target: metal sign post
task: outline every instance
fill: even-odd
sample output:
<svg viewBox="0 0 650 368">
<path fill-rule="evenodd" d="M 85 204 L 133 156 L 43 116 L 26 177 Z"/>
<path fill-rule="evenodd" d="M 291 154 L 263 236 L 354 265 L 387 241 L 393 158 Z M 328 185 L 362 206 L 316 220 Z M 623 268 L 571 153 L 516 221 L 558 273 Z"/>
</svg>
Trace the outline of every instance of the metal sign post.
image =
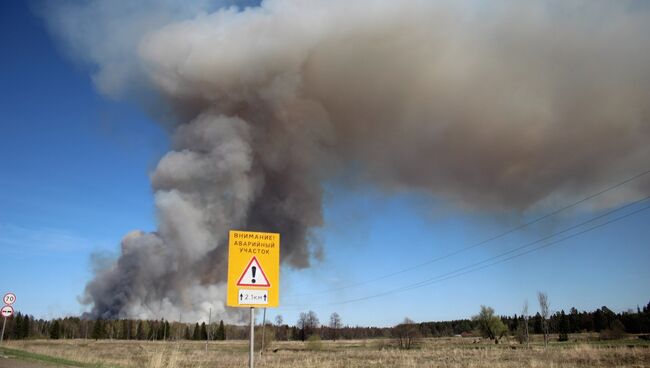
<svg viewBox="0 0 650 368">
<path fill-rule="evenodd" d="M 254 307 L 250 307 L 250 338 L 249 357 L 249 368 L 254 368 Z"/>
<path fill-rule="evenodd" d="M 3 322 L 2 331 L 0 335 L 0 343 L 2 343 L 4 336 L 7 317 L 12 316 L 14 311 L 12 305 L 16 300 L 16 295 L 11 292 L 4 294 L 3 299 L 4 305 L 1 310 L 1 314 L 4 318 Z"/>
<path fill-rule="evenodd" d="M 4 305 L 1 310 L 1 314 L 4 318 L 2 330 L 2 332 L 0 336 L 0 343 L 2 343 L 4 335 L 6 322 L 7 318 L 8 317 L 12 316 L 14 311 L 12 306 L 8 305 Z"/>
<path fill-rule="evenodd" d="M 260 356 L 262 356 L 264 351 L 265 337 L 265 328 L 266 312 L 266 308 L 264 308 L 263 313 L 262 333 L 261 347 L 260 352 Z"/>
<path fill-rule="evenodd" d="M 4 319 L 2 329 L 2 334 L 0 336 L 0 343 L 2 343 L 4 335 L 6 322 L 7 317 L 2 318 Z"/>
<path fill-rule="evenodd" d="M 7 323 L 7 317 L 5 317 L 3 322 L 2 323 L 2 335 L 0 335 L 0 343 L 2 343 L 2 339 L 4 339 L 5 335 L 5 326 Z"/>
<path fill-rule="evenodd" d="M 227 306 L 234 307 L 250 307 L 250 331 L 249 368 L 254 368 L 254 307 L 277 307 L 279 303 L 280 242 L 280 234 L 276 233 L 255 232 L 231 230 L 229 236 Z"/>
</svg>

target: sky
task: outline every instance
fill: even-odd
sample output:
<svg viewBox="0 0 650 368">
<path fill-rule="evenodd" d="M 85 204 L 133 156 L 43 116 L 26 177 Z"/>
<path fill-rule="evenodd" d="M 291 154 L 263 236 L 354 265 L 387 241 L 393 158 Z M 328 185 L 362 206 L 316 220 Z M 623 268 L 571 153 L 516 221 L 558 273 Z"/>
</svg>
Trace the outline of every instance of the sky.
<svg viewBox="0 0 650 368">
<path fill-rule="evenodd" d="M 280 308 L 269 309 L 267 319 L 281 314 L 286 323 L 295 323 L 299 313 L 313 309 L 324 323 L 334 311 L 340 314 L 345 325 L 392 326 L 407 317 L 418 322 L 467 318 L 478 313 L 481 305 L 492 306 L 499 315 L 519 314 L 525 300 L 529 301 L 531 314 L 536 312 L 536 292 L 547 292 L 552 310 L 593 310 L 604 305 L 618 312 L 649 303 L 650 297 L 650 246 L 650 211 L 643 211 L 556 244 L 553 237 L 539 243 L 549 247 L 488 267 L 406 291 L 389 292 L 443 275 L 541 239 L 617 207 L 603 208 L 587 202 L 508 235 L 449 257 L 453 253 L 516 228 L 573 201 L 558 201 L 547 207 L 526 212 L 508 211 L 482 211 L 455 207 L 422 192 L 343 184 L 335 177 L 324 184 L 324 225 L 314 230 L 310 242 L 323 254 L 312 259 L 310 268 L 299 269 L 282 265 Z M 169 133 L 146 111 L 129 101 L 109 98 L 92 81 L 93 68 L 70 59 L 27 2 L 4 2 L 0 14 L 0 46 L 7 51 L 0 61 L 0 245 L 2 273 L 0 292 L 14 292 L 17 296 L 16 309 L 43 319 L 78 314 L 89 309 L 78 301 L 87 283 L 93 278 L 93 268 L 119 256 L 119 245 L 124 235 L 135 229 L 155 232 L 157 221 L 154 198 L 149 176 L 170 146 Z M 643 209 L 643 202 L 592 223 L 603 224 L 619 215 Z M 650 168 L 640 167 L 621 176 L 609 178 L 612 186 Z M 592 190 L 576 194 L 577 199 L 596 193 Z M 439 261 L 412 268 L 443 256 Z M 606 194 L 616 196 L 616 189 Z"/>
</svg>

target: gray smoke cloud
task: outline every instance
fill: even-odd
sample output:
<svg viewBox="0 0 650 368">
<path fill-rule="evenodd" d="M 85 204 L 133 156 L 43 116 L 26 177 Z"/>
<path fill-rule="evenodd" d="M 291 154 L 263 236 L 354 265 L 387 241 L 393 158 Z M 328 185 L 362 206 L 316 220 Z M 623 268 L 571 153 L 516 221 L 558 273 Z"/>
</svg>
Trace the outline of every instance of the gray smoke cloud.
<svg viewBox="0 0 650 368">
<path fill-rule="evenodd" d="M 629 1 L 497 1 L 487 4 L 471 1 L 319 1 L 269 0 L 256 7 L 223 7 L 224 4 L 158 2 L 129 5 L 112 1 L 50 5 L 43 13 L 49 26 L 74 57 L 94 66 L 96 87 L 109 96 L 149 101 L 152 95 L 162 104 L 150 110 L 170 129 L 173 149 L 162 158 L 151 175 L 159 224 L 156 233 L 134 231 L 123 239 L 119 259 L 88 283 L 83 301 L 92 307 L 91 316 L 176 318 L 181 310 L 189 318 L 203 318 L 208 308 L 233 320 L 239 315 L 224 308 L 227 231 L 232 228 L 281 232 L 283 263 L 298 268 L 310 266 L 310 230 L 322 224 L 323 182 L 343 173 L 357 182 L 389 190 L 412 190 L 426 193 L 461 207 L 482 210 L 524 210 L 586 193 L 646 168 L 650 152 L 650 13 L 646 4 Z M 647 184 L 632 186 L 614 201 L 621 202 L 650 190 Z"/>
</svg>

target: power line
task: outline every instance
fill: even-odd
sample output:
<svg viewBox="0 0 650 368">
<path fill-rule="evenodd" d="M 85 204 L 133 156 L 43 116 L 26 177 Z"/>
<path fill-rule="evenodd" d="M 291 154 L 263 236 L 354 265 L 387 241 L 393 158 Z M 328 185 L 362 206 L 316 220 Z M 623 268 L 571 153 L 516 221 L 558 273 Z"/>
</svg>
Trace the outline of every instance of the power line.
<svg viewBox="0 0 650 368">
<path fill-rule="evenodd" d="M 580 223 L 542 238 L 472 264 L 465 266 L 456 269 L 431 278 L 414 283 L 405 285 L 372 295 L 350 299 L 338 302 L 326 303 L 318 305 L 307 305 L 303 306 L 293 305 L 289 305 L 289 308 L 298 309 L 305 307 L 323 306 L 340 305 L 363 301 L 380 297 L 404 292 L 416 289 L 471 273 L 523 256 L 541 249 L 546 248 L 586 233 L 606 226 L 650 209 L 650 205 L 641 208 L 596 225 L 587 228 L 533 248 L 517 253 L 536 244 L 538 244 L 557 236 L 563 234 L 627 208 L 639 204 L 648 200 L 650 196 L 645 197 L 584 221 Z M 510 254 L 514 254 L 508 257 L 501 258 Z"/>
<path fill-rule="evenodd" d="M 471 245 L 449 253 L 436 257 L 415 265 L 377 277 L 335 288 L 308 293 L 292 294 L 285 296 L 285 298 L 292 298 L 319 295 L 340 291 L 364 285 L 385 279 L 411 271 L 425 266 L 457 255 L 499 239 L 537 223 L 583 203 L 620 187 L 628 183 L 638 179 L 650 173 L 650 169 L 629 177 L 624 180 L 585 197 L 577 201 L 557 209 L 541 216 L 531 221 L 518 226 Z"/>
<path fill-rule="evenodd" d="M 426 280 L 410 285 L 405 286 L 402 291 L 407 291 L 439 282 L 484 269 L 528 254 L 533 252 L 559 243 L 586 233 L 603 227 L 612 223 L 617 222 L 646 210 L 650 209 L 649 205 L 599 224 L 597 224 L 580 231 L 573 233 L 552 241 L 499 260 L 503 256 L 517 252 L 537 243 L 540 243 L 549 238 L 558 235 L 559 233 L 553 235 L 502 253 L 467 266 L 462 267 L 430 279 Z M 582 226 L 587 223 L 598 219 L 594 218 L 576 226 Z M 647 197 L 634 203 L 637 204 L 650 199 Z M 480 265 L 491 261 L 495 261 L 482 266 Z"/>
<path fill-rule="evenodd" d="M 502 256 L 530 246 L 530 244 L 511 250 L 490 258 L 437 276 L 432 278 L 379 293 L 363 297 L 338 302 L 326 303 L 318 305 L 312 305 L 309 307 L 318 306 L 326 306 L 347 304 L 404 292 L 416 289 L 478 271 L 525 255 L 533 252 L 556 244 L 597 229 L 639 213 L 646 210 L 650 209 L 650 205 L 597 225 L 588 228 L 553 241 L 503 259 L 497 260 L 496 261 L 480 267 L 476 266 Z M 307 306 L 290 305 L 289 307 L 295 309 L 299 309 Z M 458 272 L 467 269 L 469 269 L 463 272 Z M 642 200 L 647 200 L 647 197 Z"/>
</svg>

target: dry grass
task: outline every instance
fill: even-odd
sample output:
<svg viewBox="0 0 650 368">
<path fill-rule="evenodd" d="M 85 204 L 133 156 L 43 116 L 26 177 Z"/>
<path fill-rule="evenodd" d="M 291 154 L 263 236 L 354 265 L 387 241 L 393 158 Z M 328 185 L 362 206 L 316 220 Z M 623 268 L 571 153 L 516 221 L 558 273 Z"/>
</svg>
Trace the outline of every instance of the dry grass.
<svg viewBox="0 0 650 368">
<path fill-rule="evenodd" d="M 268 352 L 263 356 L 256 355 L 256 367 L 367 367 L 489 367 L 493 368 L 546 367 L 650 367 L 650 344 L 632 339 L 603 343 L 593 341 L 586 335 L 568 343 L 555 343 L 545 351 L 537 339 L 529 350 L 511 341 L 505 341 L 497 346 L 487 341 L 475 343 L 473 338 L 444 338 L 423 340 L 417 349 L 407 351 L 396 349 L 390 340 L 323 341 L 319 351 L 308 350 L 309 345 L 299 342 L 274 342 L 272 348 L 279 348 L 276 353 Z M 90 364 L 98 364 L 104 367 L 184 368 L 189 367 L 241 367 L 247 364 L 247 341 L 210 342 L 207 354 L 204 342 L 158 342 L 67 340 L 60 341 L 42 340 L 8 342 L 8 347 Z"/>
</svg>

